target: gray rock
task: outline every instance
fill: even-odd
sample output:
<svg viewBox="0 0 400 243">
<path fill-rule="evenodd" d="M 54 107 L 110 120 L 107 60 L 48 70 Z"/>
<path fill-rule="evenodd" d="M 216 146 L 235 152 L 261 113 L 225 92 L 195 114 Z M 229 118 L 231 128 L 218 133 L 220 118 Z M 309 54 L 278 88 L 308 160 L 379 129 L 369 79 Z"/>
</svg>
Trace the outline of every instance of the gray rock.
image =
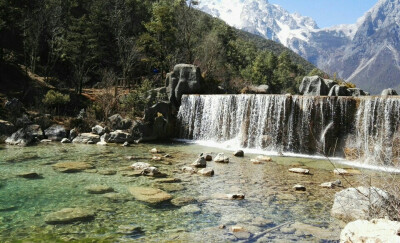
<svg viewBox="0 0 400 243">
<path fill-rule="evenodd" d="M 61 143 L 71 143 L 71 141 L 67 138 L 63 138 L 61 141 Z"/>
<path fill-rule="evenodd" d="M 4 142 L 8 136 L 13 135 L 11 134 L 15 132 L 15 126 L 11 123 L 7 121 L 1 120 L 0 121 L 0 143 Z"/>
<path fill-rule="evenodd" d="M 289 172 L 301 174 L 310 174 L 310 171 L 308 169 L 300 168 L 293 168 L 289 169 Z"/>
<path fill-rule="evenodd" d="M 181 168 L 181 171 L 185 173 L 188 173 L 193 174 L 197 172 L 198 171 L 194 168 L 189 166 L 185 166 Z"/>
<path fill-rule="evenodd" d="M 299 88 L 300 94 L 307 96 L 325 96 L 329 94 L 330 88 L 334 86 L 336 83 L 331 80 L 325 80 L 321 78 L 318 76 L 308 76 L 303 78 L 302 82 Z"/>
<path fill-rule="evenodd" d="M 52 125 L 44 131 L 45 135 L 49 139 L 53 141 L 60 141 L 68 136 L 68 133 L 64 126 L 60 125 Z"/>
<path fill-rule="evenodd" d="M 15 123 L 17 127 L 25 127 L 29 125 L 32 125 L 33 124 L 32 120 L 27 116 L 29 115 L 23 114 L 21 117 L 17 118 L 16 122 Z"/>
<path fill-rule="evenodd" d="M 153 204 L 162 203 L 160 202 L 168 201 L 172 199 L 171 195 L 159 189 L 152 188 L 148 187 L 129 187 L 128 189 L 129 191 L 135 199 L 141 201 Z"/>
<path fill-rule="evenodd" d="M 129 119 L 123 119 L 120 114 L 116 114 L 112 116 L 111 115 L 108 119 L 109 125 L 113 130 L 124 130 L 129 129 L 132 125 L 133 124 L 131 120 Z"/>
<path fill-rule="evenodd" d="M 123 143 L 132 141 L 131 134 L 127 133 L 128 132 L 124 132 L 121 130 L 117 130 L 115 131 L 110 133 L 108 138 L 105 138 L 105 141 L 109 143 Z"/>
<path fill-rule="evenodd" d="M 30 125 L 25 128 L 20 129 L 9 137 L 7 138 L 5 142 L 10 145 L 17 145 L 24 146 L 29 145 L 38 140 L 39 140 L 43 139 L 44 135 L 39 125 Z"/>
<path fill-rule="evenodd" d="M 398 94 L 396 90 L 389 88 L 390 89 L 386 89 L 382 91 L 381 96 L 397 96 Z"/>
<path fill-rule="evenodd" d="M 385 191 L 378 188 L 372 187 L 359 187 L 357 188 L 348 188 L 337 193 L 335 195 L 334 203 L 332 207 L 331 214 L 332 216 L 340 219 L 346 222 L 359 219 L 382 218 L 387 216 L 390 218 L 397 218 L 398 214 L 392 207 L 399 202 L 391 195 Z"/>
<path fill-rule="evenodd" d="M 128 142 L 124 142 L 122 146 L 125 147 L 129 147 L 130 145 L 130 143 Z"/>
<path fill-rule="evenodd" d="M 97 125 L 93 127 L 92 128 L 92 133 L 95 134 L 102 136 L 105 132 L 105 130 L 102 126 L 98 125 Z"/>
<path fill-rule="evenodd" d="M 197 202 L 195 198 L 191 197 L 178 197 L 173 199 L 172 198 L 171 203 L 176 206 L 177 206 L 181 207 L 179 206 L 184 206 L 189 204 L 193 204 Z"/>
<path fill-rule="evenodd" d="M 75 128 L 70 131 L 69 140 L 73 141 L 73 139 L 75 139 L 79 134 Z"/>
<path fill-rule="evenodd" d="M 149 167 L 150 167 L 152 166 L 148 163 L 142 162 L 137 162 L 131 165 L 132 170 L 133 169 L 136 170 L 143 170 Z"/>
<path fill-rule="evenodd" d="M 306 191 L 306 187 L 302 185 L 297 184 L 299 185 L 295 185 L 293 188 L 296 190 L 294 191 Z"/>
<path fill-rule="evenodd" d="M 337 181 L 330 182 L 326 182 L 321 184 L 320 186 L 324 188 L 331 188 L 340 187 L 342 186 L 342 182 L 339 180 L 335 180 Z"/>
<path fill-rule="evenodd" d="M 199 170 L 197 173 L 204 176 L 213 176 L 214 174 L 214 170 L 211 168 L 206 168 Z"/>
<path fill-rule="evenodd" d="M 200 68 L 193 65 L 185 64 L 177 64 L 172 72 L 167 74 L 166 79 L 166 91 L 168 96 L 168 100 L 178 108 L 181 103 L 181 98 L 183 94 L 199 94 L 204 92 L 205 86 L 201 73 Z"/>
<path fill-rule="evenodd" d="M 45 219 L 46 224 L 67 224 L 82 221 L 89 221 L 94 219 L 95 215 L 95 213 L 89 210 L 84 209 L 80 208 L 64 208 L 62 210 L 48 214 Z"/>
<path fill-rule="evenodd" d="M 195 167 L 196 168 L 205 168 L 207 165 L 207 163 L 204 157 L 202 156 L 198 158 L 197 157 L 196 161 L 191 164 L 191 166 Z"/>
<path fill-rule="evenodd" d="M 338 85 L 334 85 L 330 90 L 328 96 L 351 96 L 351 94 L 347 87 L 346 86 Z"/>
<path fill-rule="evenodd" d="M 72 142 L 75 143 L 91 144 L 95 144 L 99 142 L 100 142 L 100 136 L 95 134 L 89 133 L 81 133 L 75 138 L 74 138 Z"/>
<path fill-rule="evenodd" d="M 221 163 L 229 163 L 229 157 L 225 156 L 224 153 L 220 153 L 214 158 L 214 162 Z"/>
</svg>

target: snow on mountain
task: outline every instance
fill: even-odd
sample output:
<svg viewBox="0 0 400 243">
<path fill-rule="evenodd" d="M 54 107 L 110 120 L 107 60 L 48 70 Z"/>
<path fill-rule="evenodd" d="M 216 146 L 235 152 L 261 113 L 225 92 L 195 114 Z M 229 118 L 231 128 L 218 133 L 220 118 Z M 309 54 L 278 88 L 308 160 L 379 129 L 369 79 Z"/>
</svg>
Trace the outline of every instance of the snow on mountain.
<svg viewBox="0 0 400 243">
<path fill-rule="evenodd" d="M 266 0 L 200 0 L 197 8 L 223 20 L 232 26 L 281 43 L 325 71 L 332 73 L 336 72 L 341 77 L 357 84 L 358 86 L 374 93 L 378 93 L 381 89 L 390 87 L 400 89 L 400 81 L 398 77 L 400 73 L 400 26 L 400 0 L 381 0 L 353 24 L 341 25 L 320 29 L 312 18 L 302 16 L 296 13 L 290 13 L 278 5 L 271 4 Z"/>
</svg>

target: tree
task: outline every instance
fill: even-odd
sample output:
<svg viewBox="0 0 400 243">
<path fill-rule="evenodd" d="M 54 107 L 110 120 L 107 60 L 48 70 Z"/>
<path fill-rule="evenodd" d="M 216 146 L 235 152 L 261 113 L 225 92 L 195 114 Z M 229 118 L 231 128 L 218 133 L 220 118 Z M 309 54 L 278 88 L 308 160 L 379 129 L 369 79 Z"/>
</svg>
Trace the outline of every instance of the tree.
<svg viewBox="0 0 400 243">
<path fill-rule="evenodd" d="M 271 52 L 265 51 L 263 51 L 259 53 L 259 54 L 252 65 L 251 70 L 252 71 L 251 78 L 252 82 L 256 84 L 264 84 L 268 85 L 274 90 L 275 90 L 279 89 L 277 80 L 275 76 L 274 71 L 277 67 L 278 61 L 276 56 Z"/>
</svg>

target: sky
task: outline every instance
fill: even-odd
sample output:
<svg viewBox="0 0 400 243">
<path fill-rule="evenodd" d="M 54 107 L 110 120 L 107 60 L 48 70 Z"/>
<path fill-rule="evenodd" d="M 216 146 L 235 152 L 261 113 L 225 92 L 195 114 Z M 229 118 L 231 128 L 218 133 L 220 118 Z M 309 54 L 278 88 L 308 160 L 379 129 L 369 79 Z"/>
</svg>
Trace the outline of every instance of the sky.
<svg viewBox="0 0 400 243">
<path fill-rule="evenodd" d="M 296 12 L 304 16 L 308 16 L 313 18 L 317 23 L 320 28 L 329 27 L 336 25 L 343 24 L 351 24 L 356 23 L 357 19 L 363 16 L 365 12 L 375 5 L 379 0 L 269 0 L 269 3 L 275 4 L 279 5 L 291 13 Z"/>
</svg>

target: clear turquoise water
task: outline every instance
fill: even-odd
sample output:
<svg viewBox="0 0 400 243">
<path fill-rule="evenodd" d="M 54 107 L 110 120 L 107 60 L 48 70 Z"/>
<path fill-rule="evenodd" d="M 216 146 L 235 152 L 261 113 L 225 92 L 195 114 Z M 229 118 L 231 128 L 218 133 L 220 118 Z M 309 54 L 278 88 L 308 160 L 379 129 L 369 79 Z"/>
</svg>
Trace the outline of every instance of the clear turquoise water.
<svg viewBox="0 0 400 243">
<path fill-rule="evenodd" d="M 321 189 L 318 184 L 338 179 L 331 172 L 333 167 L 328 161 L 294 158 L 274 158 L 275 162 L 261 165 L 254 165 L 249 161 L 256 155 L 248 155 L 244 158 L 234 158 L 232 155 L 230 164 L 218 164 L 211 162 L 207 165 L 215 169 L 215 177 L 208 177 L 183 174 L 178 171 L 184 165 L 190 165 L 201 152 L 220 152 L 224 150 L 206 148 L 198 145 L 172 144 L 143 144 L 130 147 L 63 144 L 50 144 L 31 147 L 16 147 L 0 146 L 0 242 L 52 242 L 56 241 L 91 242 L 175 241 L 188 242 L 202 242 L 241 241 L 229 231 L 229 226 L 242 225 L 254 235 L 280 224 L 290 222 L 300 222 L 331 230 L 334 239 L 339 239 L 340 225 L 329 216 L 334 194 L 337 190 Z M 134 185 L 147 186 L 157 186 L 152 177 L 124 177 L 120 171 L 135 162 L 128 160 L 125 156 L 136 156 L 146 158 L 138 161 L 150 162 L 170 177 L 181 178 L 184 190 L 170 192 L 174 197 L 191 196 L 197 199 L 196 205 L 202 212 L 186 213 L 169 203 L 153 206 L 131 199 L 127 188 Z M 47 214 L 69 207 L 88 208 L 97 212 L 94 221 L 62 225 L 48 225 L 43 221 Z M 79 161 L 92 163 L 97 167 L 93 171 L 67 174 L 56 172 L 51 165 L 62 161 Z M 87 194 L 85 187 L 93 184 L 110 186 L 126 200 L 116 202 L 99 195 Z M 284 234 L 278 230 L 270 233 L 266 239 L 270 241 L 320 241 L 319 236 Z M 166 161 L 171 164 L 150 161 L 151 155 L 148 151 L 154 146 L 170 154 L 174 157 Z M 308 176 L 292 174 L 287 171 L 292 165 L 309 167 L 314 175 Z M 246 199 L 242 201 L 219 200 L 216 194 L 241 193 L 246 194 Z M 127 225 L 142 227 L 143 231 L 129 235 L 118 233 L 118 227 Z M 32 180 L 16 177 L 18 173 L 35 171 L 42 175 L 42 179 Z M 292 188 L 297 183 L 305 185 L 308 190 L 303 193 L 295 193 Z M 102 175 L 96 172 L 109 169 L 117 171 L 116 175 Z M 226 225 L 228 229 L 217 229 L 220 224 Z M 355 176 L 350 178 L 355 184 L 359 178 Z M 251 242 L 259 239 L 254 237 L 246 240 Z M 225 151 L 228 156 L 232 153 Z"/>
</svg>

